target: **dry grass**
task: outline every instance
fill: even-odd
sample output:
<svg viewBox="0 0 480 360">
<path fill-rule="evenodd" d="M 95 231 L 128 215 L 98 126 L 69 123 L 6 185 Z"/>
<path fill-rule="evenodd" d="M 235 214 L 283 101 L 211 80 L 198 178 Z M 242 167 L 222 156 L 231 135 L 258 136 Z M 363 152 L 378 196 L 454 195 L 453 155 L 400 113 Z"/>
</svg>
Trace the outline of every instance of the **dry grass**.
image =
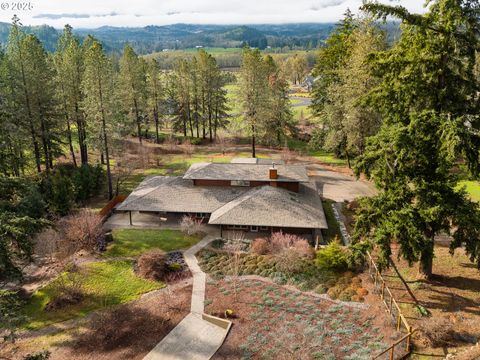
<svg viewBox="0 0 480 360">
<path fill-rule="evenodd" d="M 452 257 L 447 247 L 441 246 L 436 246 L 433 267 L 434 276 L 431 281 L 417 280 L 418 266 L 409 267 L 405 261 L 395 259 L 395 263 L 413 291 L 419 302 L 431 312 L 431 317 L 422 317 L 416 309 L 413 302 L 400 281 L 392 269 L 386 272 L 384 277 L 395 296 L 399 301 L 402 309 L 414 328 L 430 328 L 431 319 L 443 319 L 452 325 L 453 334 L 449 335 L 447 340 L 443 342 L 443 347 L 433 347 L 441 344 L 435 341 L 426 341 L 420 334 L 415 337 L 416 353 L 429 354 L 436 356 L 445 355 L 446 341 L 451 352 L 458 350 L 454 348 L 463 348 L 473 345 L 468 343 L 480 339 L 480 272 L 468 259 L 463 250 L 458 249 Z"/>
</svg>

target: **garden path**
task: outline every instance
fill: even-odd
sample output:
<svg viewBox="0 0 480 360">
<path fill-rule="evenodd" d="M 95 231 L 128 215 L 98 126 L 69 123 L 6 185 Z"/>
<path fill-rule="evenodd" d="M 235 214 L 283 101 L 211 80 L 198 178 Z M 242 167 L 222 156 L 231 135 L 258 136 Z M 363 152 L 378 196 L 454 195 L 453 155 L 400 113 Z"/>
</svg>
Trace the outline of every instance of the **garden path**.
<svg viewBox="0 0 480 360">
<path fill-rule="evenodd" d="M 191 313 L 181 321 L 150 353 L 145 356 L 143 360 L 209 360 L 223 343 L 226 337 L 230 327 L 223 328 L 203 319 L 205 295 L 206 275 L 199 266 L 195 254 L 204 247 L 219 236 L 216 229 L 204 237 L 200 242 L 184 252 L 185 261 L 192 272 L 193 280 L 193 285 L 191 307 Z"/>
</svg>

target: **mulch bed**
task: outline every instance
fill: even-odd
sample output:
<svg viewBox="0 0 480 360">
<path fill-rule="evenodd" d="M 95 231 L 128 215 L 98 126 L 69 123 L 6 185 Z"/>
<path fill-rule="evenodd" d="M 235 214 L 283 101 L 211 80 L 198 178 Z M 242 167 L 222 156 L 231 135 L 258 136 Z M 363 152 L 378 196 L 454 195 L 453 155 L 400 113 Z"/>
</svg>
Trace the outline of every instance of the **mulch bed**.
<svg viewBox="0 0 480 360">
<path fill-rule="evenodd" d="M 218 281 L 210 281 L 207 286 L 206 313 L 223 317 L 227 308 L 233 311 L 232 321 L 233 326 L 225 342 L 213 358 L 217 360 L 238 359 L 367 359 L 384 349 L 399 336 L 390 325 L 390 321 L 382 308 L 373 307 L 365 310 L 353 304 L 335 302 L 320 298 L 285 287 L 256 280 L 239 280 L 236 285 L 233 281 L 222 280 Z"/>
</svg>

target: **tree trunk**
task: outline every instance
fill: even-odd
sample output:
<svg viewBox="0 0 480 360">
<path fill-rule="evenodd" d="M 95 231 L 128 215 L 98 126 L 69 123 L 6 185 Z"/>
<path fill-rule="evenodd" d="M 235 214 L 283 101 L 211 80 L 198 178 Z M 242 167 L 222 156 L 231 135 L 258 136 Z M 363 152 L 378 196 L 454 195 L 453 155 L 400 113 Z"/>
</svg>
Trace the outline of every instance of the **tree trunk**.
<svg viewBox="0 0 480 360">
<path fill-rule="evenodd" d="M 434 245 L 434 236 L 432 236 L 428 242 L 426 242 L 420 254 L 419 273 L 418 271 L 419 278 L 430 279 L 433 273 L 433 267 Z"/>
<path fill-rule="evenodd" d="M 86 132 L 83 119 L 82 118 L 78 104 L 76 101 L 75 106 L 75 114 L 77 126 L 77 131 L 79 143 L 81 160 L 82 165 L 87 165 L 88 163 L 88 155 L 87 146 L 85 142 L 86 138 Z"/>
<path fill-rule="evenodd" d="M 159 118 L 158 109 L 155 107 L 153 112 L 154 116 L 155 125 L 156 135 L 156 144 L 158 144 L 160 143 L 159 132 Z"/>
<path fill-rule="evenodd" d="M 134 106 L 136 119 L 137 127 L 137 132 L 140 144 L 142 143 L 141 125 L 141 121 L 140 119 L 138 107 L 137 101 L 134 97 Z"/>
<path fill-rule="evenodd" d="M 252 129 L 252 158 L 256 158 L 256 143 L 255 130 L 255 126 L 253 123 L 251 127 Z"/>
<path fill-rule="evenodd" d="M 347 149 L 345 149 L 345 153 L 346 155 L 348 168 L 351 169 L 351 163 L 349 153 Z"/>
<path fill-rule="evenodd" d="M 106 130 L 106 117 L 103 102 L 102 85 L 99 78 L 99 97 L 101 110 L 102 120 L 102 128 L 104 148 L 105 153 L 105 157 L 107 168 L 107 178 L 108 184 L 109 200 L 113 199 L 113 193 L 112 178 L 109 158 L 109 154 L 108 141 Z"/>
<path fill-rule="evenodd" d="M 72 135 L 70 121 L 68 118 L 68 114 L 66 117 L 67 125 L 67 135 L 69 146 L 70 151 L 73 163 L 76 168 L 77 166 L 76 158 L 75 154 L 72 141 Z"/>
</svg>

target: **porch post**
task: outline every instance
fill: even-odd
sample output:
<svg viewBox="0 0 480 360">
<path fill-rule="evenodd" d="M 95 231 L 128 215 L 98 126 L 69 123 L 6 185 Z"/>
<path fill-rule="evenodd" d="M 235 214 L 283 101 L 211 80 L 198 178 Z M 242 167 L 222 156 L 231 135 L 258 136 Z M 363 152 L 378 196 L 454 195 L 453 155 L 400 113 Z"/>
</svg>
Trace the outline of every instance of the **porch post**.
<svg viewBox="0 0 480 360">
<path fill-rule="evenodd" d="M 130 210 L 129 213 L 129 222 L 131 227 L 133 225 L 132 220 L 132 214 Z"/>
<path fill-rule="evenodd" d="M 220 237 L 223 238 L 223 225 L 220 225 Z"/>
</svg>

